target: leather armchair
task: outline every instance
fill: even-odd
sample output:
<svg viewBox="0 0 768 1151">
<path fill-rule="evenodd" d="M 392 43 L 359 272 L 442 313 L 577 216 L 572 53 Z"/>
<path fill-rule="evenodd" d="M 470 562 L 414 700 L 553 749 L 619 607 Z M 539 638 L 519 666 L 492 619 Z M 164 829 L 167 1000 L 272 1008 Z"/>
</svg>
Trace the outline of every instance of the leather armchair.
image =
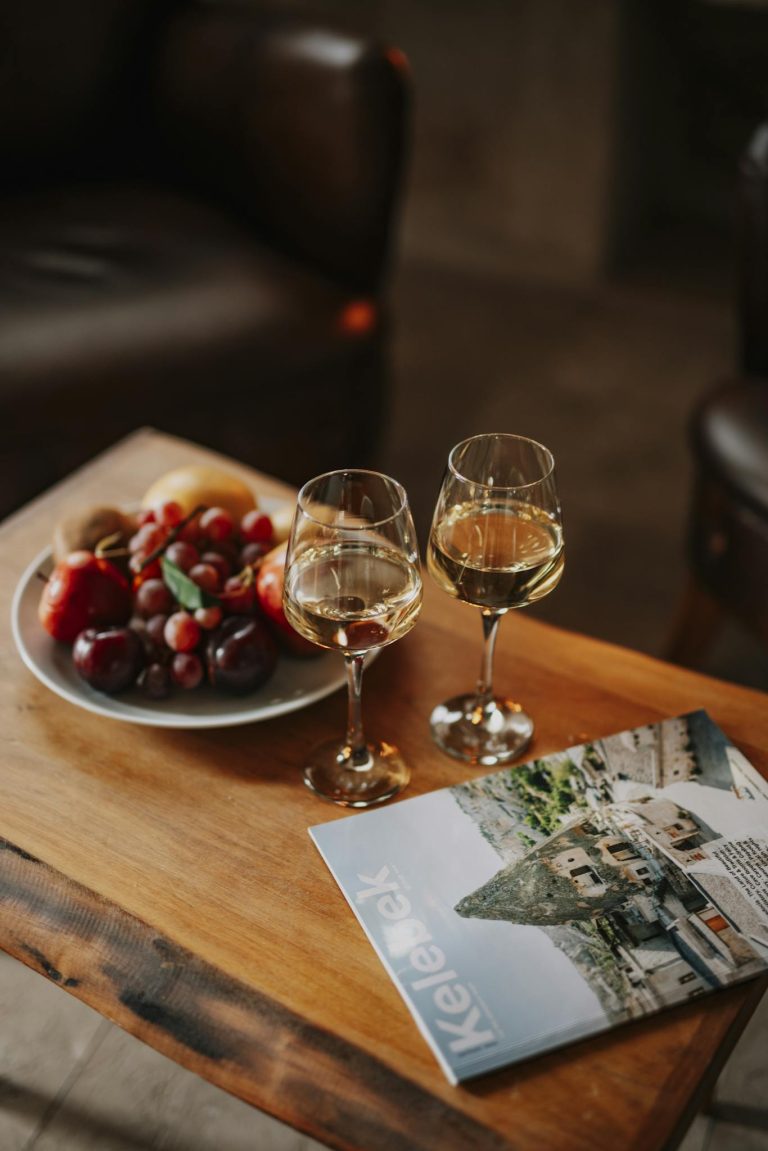
<svg viewBox="0 0 768 1151">
<path fill-rule="evenodd" d="M 407 140 L 408 80 L 403 55 L 354 34 L 239 3 L 154 0 L 31 0 L 5 8 L 0 20 L 4 49 L 0 64 L 0 451 L 3 473 L 0 508 L 4 513 L 137 425 L 149 424 L 196 439 L 297 483 L 324 468 L 369 462 L 386 409 L 387 268 Z"/>
<path fill-rule="evenodd" d="M 741 289 L 740 308 L 741 376 L 720 385 L 704 395 L 692 414 L 690 429 L 695 472 L 688 541 L 690 584 L 683 610 L 669 649 L 669 657 L 679 662 L 698 666 L 703 660 L 724 616 L 736 618 L 768 646 L 768 125 L 761 126 L 754 135 L 743 158 L 740 173 L 740 247 Z"/>
</svg>

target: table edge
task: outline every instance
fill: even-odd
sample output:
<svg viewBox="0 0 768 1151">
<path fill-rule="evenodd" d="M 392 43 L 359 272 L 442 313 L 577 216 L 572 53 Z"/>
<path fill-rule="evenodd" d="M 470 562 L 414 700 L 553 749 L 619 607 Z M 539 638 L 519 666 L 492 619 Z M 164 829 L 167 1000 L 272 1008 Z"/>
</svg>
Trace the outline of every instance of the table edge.
<svg viewBox="0 0 768 1151">
<path fill-rule="evenodd" d="M 0 882 L 5 908 L 0 921 L 0 945 L 4 950 L 133 1035 L 204 1078 L 330 1146 L 366 1145 L 401 1151 L 477 1146 L 505 1151 L 512 1147 L 496 1132 L 454 1108 L 379 1059 L 200 958 L 147 923 L 0 836 Z M 346 1098 L 340 1087 L 347 1083 L 350 1058 L 366 1086 L 365 1097 Z M 439 1128 L 447 1122 L 457 1142 L 447 1143 Z M 358 1143 L 367 1128 L 372 1138 Z"/>
</svg>

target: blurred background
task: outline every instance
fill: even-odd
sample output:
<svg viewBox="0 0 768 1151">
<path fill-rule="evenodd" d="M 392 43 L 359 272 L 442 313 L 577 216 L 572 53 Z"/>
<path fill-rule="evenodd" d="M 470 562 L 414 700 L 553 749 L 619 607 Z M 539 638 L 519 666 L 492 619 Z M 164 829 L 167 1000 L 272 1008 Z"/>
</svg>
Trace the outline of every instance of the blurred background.
<svg viewBox="0 0 768 1151">
<path fill-rule="evenodd" d="M 403 213 L 395 297 L 394 404 L 383 459 L 409 486 L 425 533 L 437 483 L 449 446 L 465 435 L 494 428 L 522 432 L 548 443 L 557 458 L 566 526 L 567 568 L 561 587 L 535 610 L 547 620 L 658 655 L 665 653 L 686 584 L 686 531 L 693 479 L 687 432 L 693 407 L 718 381 L 738 374 L 740 362 L 740 277 L 739 164 L 748 142 L 766 110 L 764 54 L 768 16 L 765 6 L 729 3 L 617 3 L 589 0 L 578 8 L 559 0 L 434 4 L 384 0 L 376 6 L 376 26 L 393 34 L 412 62 L 415 87 L 412 167 Z M 767 687 L 768 662 L 754 632 L 730 623 L 718 635 L 701 664 L 716 675 Z"/>
<path fill-rule="evenodd" d="M 0 226 L 0 386 L 7 405 L 0 447 L 6 512 L 130 429 L 144 423 L 185 434 L 297 483 L 324 467 L 364 462 L 395 473 L 410 491 L 423 544 L 447 452 L 456 441 L 481 430 L 516 431 L 547 442 L 557 458 L 566 525 L 567 573 L 556 593 L 534 610 L 552 622 L 659 655 L 665 654 L 687 585 L 687 522 L 693 482 L 687 430 L 695 404 L 719 382 L 742 372 L 739 174 L 741 157 L 766 113 L 766 4 L 691 0 L 548 0 L 317 0 L 312 4 L 245 4 L 83 0 L 68 6 L 33 0 L 3 9 L 0 136 L 5 143 Z M 728 620 L 698 662 L 714 674 L 766 687 L 768 662 L 756 629 Z M 285 34 L 281 21 L 308 17 L 309 31 Z M 370 37 L 393 50 L 378 56 L 366 44 Z M 326 24 L 347 30 L 339 41 L 322 32 Z"/>
</svg>

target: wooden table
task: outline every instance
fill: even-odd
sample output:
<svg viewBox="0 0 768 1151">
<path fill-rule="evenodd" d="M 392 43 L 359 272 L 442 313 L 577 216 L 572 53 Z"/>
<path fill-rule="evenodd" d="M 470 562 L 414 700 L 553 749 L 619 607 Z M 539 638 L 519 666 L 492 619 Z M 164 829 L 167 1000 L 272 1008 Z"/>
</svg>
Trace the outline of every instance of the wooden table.
<svg viewBox="0 0 768 1151">
<path fill-rule="evenodd" d="M 308 825 L 349 815 L 316 799 L 301 785 L 300 766 L 309 746 L 342 730 L 345 704 L 340 693 L 288 717 L 239 728 L 186 732 L 125 725 L 85 712 L 51 694 L 24 668 L 9 636 L 9 605 L 15 581 L 48 539 L 60 511 L 97 502 L 130 503 L 166 468 L 211 455 L 151 431 L 142 430 L 9 520 L 0 530 L 2 565 L 2 768 L 0 772 L 0 946 L 141 1039 L 220 1086 L 335 1148 L 453 1151 L 651 1149 L 675 1144 L 766 987 L 759 980 L 456 1088 L 449 1086 L 307 835 Z M 686 672 L 622 649 L 544 626 L 521 613 L 505 623 L 497 655 L 498 681 L 518 688 L 538 721 L 534 750 L 539 754 L 704 705 L 759 769 L 768 772 L 768 700 L 764 695 Z M 383 654 L 366 675 L 365 710 L 369 731 L 395 734 L 415 769 L 409 796 L 457 782 L 472 773 L 436 751 L 426 721 L 432 703 L 465 685 L 479 658 L 480 629 L 476 614 L 427 586 L 424 614 L 412 634 Z M 285 488 L 249 474 L 264 494 L 282 494 Z"/>
</svg>

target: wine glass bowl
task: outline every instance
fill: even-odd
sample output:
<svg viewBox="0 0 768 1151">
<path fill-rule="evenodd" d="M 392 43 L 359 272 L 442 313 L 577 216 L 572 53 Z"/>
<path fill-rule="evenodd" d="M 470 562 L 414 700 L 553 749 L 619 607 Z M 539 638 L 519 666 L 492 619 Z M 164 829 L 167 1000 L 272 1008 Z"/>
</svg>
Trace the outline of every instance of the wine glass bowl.
<svg viewBox="0 0 768 1151">
<path fill-rule="evenodd" d="M 345 659 L 348 681 L 348 719 L 345 741 L 328 743 L 313 751 L 303 777 L 308 787 L 322 797 L 345 806 L 364 807 L 386 800 L 406 787 L 411 772 L 396 747 L 390 743 L 368 743 L 364 737 L 361 714 L 361 689 L 365 655 L 372 650 L 391 644 L 407 633 L 416 621 L 422 601 L 422 584 L 415 531 L 405 489 L 394 479 L 376 472 L 358 469 L 333 471 L 308 481 L 300 491 L 287 551 L 283 604 L 287 618 L 298 632 L 321 647 L 339 651 Z"/>
<path fill-rule="evenodd" d="M 500 620 L 506 612 L 538 601 L 554 589 L 561 577 L 564 565 L 562 521 L 552 454 L 546 447 L 526 437 L 497 433 L 471 437 L 452 448 L 434 513 L 427 557 L 428 568 L 437 585 L 449 595 L 481 609 L 484 638 L 483 660 L 476 691 L 454 697 L 434 709 L 430 720 L 433 737 L 445 752 L 468 763 L 491 766 L 513 759 L 525 749 L 533 735 L 533 722 L 518 702 L 494 695 L 492 687 L 493 654 Z"/>
</svg>

